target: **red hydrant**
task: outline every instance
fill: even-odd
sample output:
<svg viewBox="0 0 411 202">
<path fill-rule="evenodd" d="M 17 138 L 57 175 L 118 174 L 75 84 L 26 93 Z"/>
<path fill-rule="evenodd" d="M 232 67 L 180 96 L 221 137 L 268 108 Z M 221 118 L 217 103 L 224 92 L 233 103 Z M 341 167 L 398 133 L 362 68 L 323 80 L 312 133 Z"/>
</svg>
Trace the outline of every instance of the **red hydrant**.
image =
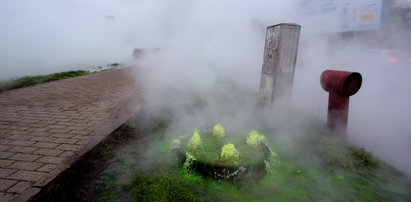
<svg viewBox="0 0 411 202">
<path fill-rule="evenodd" d="M 346 133 L 348 117 L 349 101 L 349 96 L 354 95 L 360 89 L 362 82 L 362 77 L 360 73 L 356 72 L 352 72 L 332 70 L 325 70 L 321 75 L 321 85 L 325 91 L 329 92 L 328 113 L 327 117 L 327 121 L 328 127 L 334 131 L 345 135 Z"/>
</svg>

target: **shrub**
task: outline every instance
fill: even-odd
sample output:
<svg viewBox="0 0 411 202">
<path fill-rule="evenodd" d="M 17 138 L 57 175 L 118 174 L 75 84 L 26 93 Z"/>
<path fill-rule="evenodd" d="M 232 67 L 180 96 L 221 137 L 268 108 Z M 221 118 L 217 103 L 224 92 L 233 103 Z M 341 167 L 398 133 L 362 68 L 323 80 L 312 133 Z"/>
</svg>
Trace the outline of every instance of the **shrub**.
<svg viewBox="0 0 411 202">
<path fill-rule="evenodd" d="M 190 139 L 188 143 L 187 144 L 187 149 L 190 151 L 195 151 L 203 148 L 203 145 L 201 140 L 199 131 L 197 130 L 195 130 L 192 137 Z"/>
<path fill-rule="evenodd" d="M 250 132 L 248 137 L 246 141 L 247 144 L 253 147 L 257 147 L 261 142 L 265 140 L 265 136 L 261 134 L 255 130 L 254 130 Z"/>
<path fill-rule="evenodd" d="M 179 139 L 175 139 L 170 143 L 169 150 L 171 151 L 175 149 L 180 149 L 181 145 L 181 140 Z"/>
<path fill-rule="evenodd" d="M 214 127 L 212 135 L 214 137 L 221 139 L 225 137 L 225 128 L 220 124 L 216 124 Z"/>
<path fill-rule="evenodd" d="M 235 148 L 234 144 L 229 144 L 231 143 L 224 145 L 221 150 L 221 160 L 222 160 L 227 163 L 237 163 L 239 162 L 239 158 L 240 152 Z"/>
</svg>

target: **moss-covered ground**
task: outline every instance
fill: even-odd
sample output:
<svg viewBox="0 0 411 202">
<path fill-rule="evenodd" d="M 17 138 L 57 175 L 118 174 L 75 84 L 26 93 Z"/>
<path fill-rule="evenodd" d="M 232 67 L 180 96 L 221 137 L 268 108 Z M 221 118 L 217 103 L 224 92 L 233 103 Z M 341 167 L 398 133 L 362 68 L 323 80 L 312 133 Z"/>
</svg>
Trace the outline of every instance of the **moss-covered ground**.
<svg viewBox="0 0 411 202">
<path fill-rule="evenodd" d="M 278 160 L 272 161 L 268 172 L 262 179 L 233 182 L 219 181 L 204 178 L 193 173 L 187 172 L 169 151 L 169 145 L 172 139 L 163 134 L 167 125 L 162 122 L 151 129 L 141 128 L 141 131 L 147 131 L 147 136 L 137 141 L 131 141 L 125 146 L 114 152 L 108 166 L 99 176 L 96 183 L 96 201 L 103 201 L 411 201 L 411 181 L 409 177 L 399 172 L 378 159 L 362 148 L 356 148 L 339 139 L 327 136 L 321 131 L 307 131 L 307 135 L 298 138 L 293 146 L 299 149 L 290 149 L 288 144 L 281 144 L 281 138 L 273 134 L 265 133 L 267 140 L 278 155 Z"/>
</svg>

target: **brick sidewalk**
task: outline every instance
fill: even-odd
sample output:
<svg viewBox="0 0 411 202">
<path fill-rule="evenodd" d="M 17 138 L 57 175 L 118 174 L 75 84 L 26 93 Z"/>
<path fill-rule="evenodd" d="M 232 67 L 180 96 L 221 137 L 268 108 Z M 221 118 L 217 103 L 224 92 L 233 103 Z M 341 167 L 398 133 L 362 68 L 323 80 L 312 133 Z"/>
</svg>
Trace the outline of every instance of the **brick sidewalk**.
<svg viewBox="0 0 411 202">
<path fill-rule="evenodd" d="M 35 195 L 46 185 L 68 167 L 83 154 L 89 150 L 138 111 L 137 97 L 139 92 L 132 76 L 133 68 L 125 68 L 96 73 L 92 74 L 33 86 L 0 93 L 0 201 L 24 201 Z"/>
</svg>

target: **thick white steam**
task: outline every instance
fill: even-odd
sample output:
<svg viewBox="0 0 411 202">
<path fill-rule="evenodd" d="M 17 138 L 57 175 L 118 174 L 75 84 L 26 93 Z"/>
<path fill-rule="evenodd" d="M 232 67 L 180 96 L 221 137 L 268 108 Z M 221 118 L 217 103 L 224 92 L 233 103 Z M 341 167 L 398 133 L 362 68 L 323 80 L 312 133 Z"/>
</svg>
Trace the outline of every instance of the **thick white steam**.
<svg viewBox="0 0 411 202">
<path fill-rule="evenodd" d="M 127 0 L 51 1 L 5 0 L 0 2 L 0 53 L 1 69 L 0 80 L 18 76 L 82 68 L 116 62 L 128 62 L 134 48 L 149 50 L 144 57 L 136 61 L 140 83 L 144 89 L 144 100 L 150 113 L 163 115 L 165 107 L 172 112 L 173 122 L 170 133 L 177 135 L 190 129 L 207 127 L 218 122 L 237 132 L 269 125 L 292 130 L 283 130 L 284 135 L 289 135 L 297 129 L 304 130 L 305 117 L 321 118 L 325 122 L 328 95 L 320 86 L 319 80 L 322 70 L 329 69 L 359 71 L 363 76 L 363 88 L 350 99 L 349 140 L 355 144 L 366 148 L 401 169 L 411 173 L 411 162 L 407 156 L 411 147 L 411 118 L 410 71 L 403 67 L 392 69 L 378 62 L 364 62 L 361 56 L 366 49 L 382 47 L 386 42 L 363 44 L 373 36 L 363 35 L 359 40 L 354 37 L 336 37 L 331 34 L 317 33 L 317 29 L 304 14 L 300 1 L 244 0 L 197 0 Z M 285 108 L 283 104 L 268 115 L 258 109 L 258 92 L 266 27 L 283 22 L 301 23 L 302 30 L 292 98 Z M 398 33 L 384 32 L 386 37 L 394 40 Z M 406 47 L 405 41 L 398 40 L 394 43 Z M 400 6 L 407 6 L 407 1 L 402 1 Z M 298 116 L 302 120 L 293 120 Z"/>
</svg>

